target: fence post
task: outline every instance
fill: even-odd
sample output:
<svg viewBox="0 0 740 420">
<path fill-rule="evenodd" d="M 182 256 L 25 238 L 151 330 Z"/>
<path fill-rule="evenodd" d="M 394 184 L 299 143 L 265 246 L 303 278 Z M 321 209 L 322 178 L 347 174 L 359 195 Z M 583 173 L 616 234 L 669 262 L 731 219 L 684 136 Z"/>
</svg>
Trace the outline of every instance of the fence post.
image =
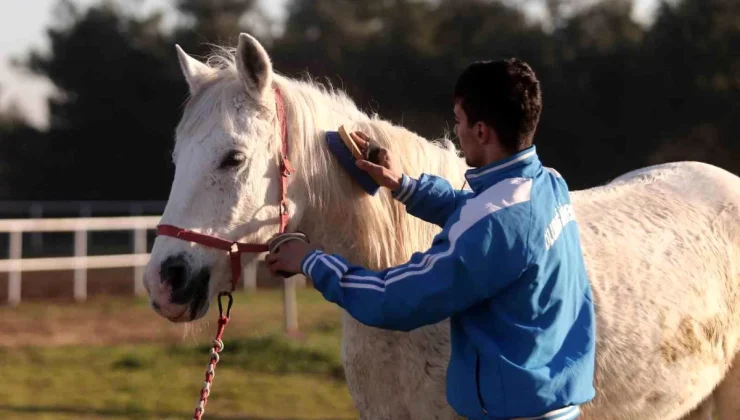
<svg viewBox="0 0 740 420">
<path fill-rule="evenodd" d="M 257 292 L 257 278 L 259 271 L 260 265 L 262 262 L 262 255 L 257 257 L 249 260 L 243 267 L 242 274 L 242 278 L 244 291 L 251 292 Z"/>
<path fill-rule="evenodd" d="M 147 228 L 140 227 L 135 230 L 134 237 L 134 254 L 143 254 L 147 252 Z M 138 265 L 135 266 L 134 281 L 134 291 L 136 296 L 143 296 L 146 292 L 143 281 L 145 267 Z"/>
<path fill-rule="evenodd" d="M 21 267 L 20 267 L 22 255 L 22 231 L 15 231 L 10 233 L 9 258 L 14 261 L 12 270 L 10 271 L 8 279 L 8 303 L 12 306 L 17 306 L 21 301 Z"/>
<path fill-rule="evenodd" d="M 76 259 L 74 273 L 74 297 L 77 302 L 84 302 L 87 298 L 87 268 Z M 74 251 L 75 257 L 81 258 L 88 256 L 88 231 L 84 228 L 79 227 L 75 230 L 74 241 L 75 239 Z M 93 212 L 89 203 L 85 203 L 80 206 L 79 213 L 79 217 L 84 219 L 90 217 Z"/>
<path fill-rule="evenodd" d="M 31 235 L 31 245 L 34 253 L 37 254 L 41 253 L 43 249 L 43 232 L 32 232 Z M 43 214 L 43 206 L 39 203 L 33 203 L 30 208 L 31 219 L 38 219 L 42 218 Z"/>
<path fill-rule="evenodd" d="M 87 297 L 87 268 L 82 264 L 80 260 L 75 260 L 74 279 L 74 297 L 76 301 L 81 302 L 85 301 Z M 75 257 L 81 258 L 87 256 L 88 231 L 80 228 L 75 231 Z"/>
<path fill-rule="evenodd" d="M 299 336 L 298 321 L 298 314 L 296 292 L 295 276 L 284 279 L 284 308 L 285 330 L 286 334 L 290 336 Z"/>
<path fill-rule="evenodd" d="M 297 274 L 293 280 L 295 282 L 296 286 L 297 287 L 301 288 L 305 288 L 307 283 L 307 281 L 306 277 L 302 274 Z"/>
</svg>

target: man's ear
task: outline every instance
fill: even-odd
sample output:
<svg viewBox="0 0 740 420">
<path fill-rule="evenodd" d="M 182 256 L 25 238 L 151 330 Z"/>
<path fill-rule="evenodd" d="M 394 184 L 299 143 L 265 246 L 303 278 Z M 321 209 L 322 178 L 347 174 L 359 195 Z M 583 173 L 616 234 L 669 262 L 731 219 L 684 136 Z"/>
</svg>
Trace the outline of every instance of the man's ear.
<svg viewBox="0 0 740 420">
<path fill-rule="evenodd" d="M 478 121 L 474 126 L 474 134 L 478 142 L 481 146 L 487 144 L 491 143 L 495 138 L 495 133 L 491 127 L 486 124 L 482 121 Z"/>
</svg>

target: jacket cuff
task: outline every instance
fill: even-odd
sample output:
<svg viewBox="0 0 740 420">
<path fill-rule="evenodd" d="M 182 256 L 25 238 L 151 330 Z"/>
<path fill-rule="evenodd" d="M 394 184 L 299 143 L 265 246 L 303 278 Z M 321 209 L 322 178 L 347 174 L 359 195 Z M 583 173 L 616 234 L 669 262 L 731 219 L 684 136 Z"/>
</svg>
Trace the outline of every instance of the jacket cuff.
<svg viewBox="0 0 740 420">
<path fill-rule="evenodd" d="M 310 270 L 314 267 L 314 265 L 317 260 L 323 253 L 321 250 L 314 250 L 306 255 L 301 262 L 301 273 L 307 277 L 312 278 L 310 274 Z"/>
<path fill-rule="evenodd" d="M 402 174 L 401 185 L 397 190 L 392 191 L 392 197 L 397 200 L 405 204 L 408 199 L 412 196 L 417 184 L 417 180 L 410 177 L 405 174 Z"/>
</svg>

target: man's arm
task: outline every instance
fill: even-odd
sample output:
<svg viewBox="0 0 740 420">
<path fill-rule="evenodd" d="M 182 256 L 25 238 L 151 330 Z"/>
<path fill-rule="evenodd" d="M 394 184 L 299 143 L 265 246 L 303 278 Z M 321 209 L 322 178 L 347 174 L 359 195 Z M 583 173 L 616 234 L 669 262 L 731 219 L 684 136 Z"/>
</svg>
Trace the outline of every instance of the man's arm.
<svg viewBox="0 0 740 420">
<path fill-rule="evenodd" d="M 349 264 L 343 257 L 315 250 L 301 260 L 301 271 L 312 280 L 314 286 L 328 300 L 347 310 L 354 318 L 366 325 L 386 329 L 406 331 L 441 321 L 490 297 L 519 277 L 526 267 L 527 255 L 526 238 L 510 237 L 501 224 L 480 216 L 477 220 L 463 219 L 451 226 L 449 239 L 435 243 L 428 251 L 414 254 L 408 263 L 378 272 Z"/>
<path fill-rule="evenodd" d="M 417 180 L 402 173 L 400 187 L 392 192 L 392 196 L 406 206 L 407 212 L 425 221 L 443 227 L 452 214 L 465 200 L 473 194 L 471 191 L 459 190 L 454 189 L 447 180 L 433 175 L 423 174 Z"/>
</svg>

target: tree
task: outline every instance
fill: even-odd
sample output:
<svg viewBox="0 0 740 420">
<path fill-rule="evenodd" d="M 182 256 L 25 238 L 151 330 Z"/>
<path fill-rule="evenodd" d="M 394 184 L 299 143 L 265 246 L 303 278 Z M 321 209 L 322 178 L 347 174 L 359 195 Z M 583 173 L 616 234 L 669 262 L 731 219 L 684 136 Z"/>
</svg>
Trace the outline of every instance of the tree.
<svg viewBox="0 0 740 420">
<path fill-rule="evenodd" d="M 740 148 L 736 141 L 740 128 L 737 116 L 740 111 L 740 58 L 737 53 L 740 49 L 740 3 L 730 0 L 684 0 L 673 6 L 667 3 L 662 3 L 655 22 L 646 40 L 646 48 L 649 52 L 650 84 L 653 95 L 657 98 L 653 106 L 654 119 L 652 132 L 660 146 L 651 156 L 650 163 L 685 159 L 700 160 L 719 165 L 737 173 Z"/>
<path fill-rule="evenodd" d="M 41 133 L 28 123 L 15 103 L 12 102 L 3 109 L 0 109 L 0 199 L 9 199 L 18 193 L 18 187 L 23 184 L 27 172 L 33 174 L 31 165 L 22 166 L 17 163 L 22 161 L 21 157 L 32 147 L 37 144 Z M 2 89 L 0 89 L 0 99 L 2 96 Z"/>
<path fill-rule="evenodd" d="M 255 32 L 246 23 L 251 16 L 260 18 L 251 20 L 265 22 L 267 18 L 256 8 L 257 0 L 174 0 L 177 10 L 186 19 L 186 24 L 177 28 L 172 39 L 192 55 L 204 55 L 209 51 L 209 44 L 226 45 L 232 45 L 236 43 L 238 34 L 243 31 Z M 269 23 L 266 28 L 260 28 L 258 35 L 263 39 L 269 36 Z"/>
<path fill-rule="evenodd" d="M 644 127 L 641 121 L 645 116 L 641 104 L 645 101 L 646 93 L 640 46 L 645 32 L 631 17 L 631 8 L 629 2 L 601 2 L 589 7 L 582 7 L 579 12 L 568 17 L 551 33 L 550 61 L 546 62 L 539 73 L 542 82 L 544 105 L 538 138 L 542 146 L 541 155 L 551 164 L 560 168 L 572 188 L 580 188 L 605 182 L 619 174 L 642 165 L 646 157 L 638 150 L 651 145 L 642 143 L 645 139 L 642 133 Z"/>
<path fill-rule="evenodd" d="M 172 173 L 168 152 L 179 111 L 186 92 L 184 84 L 177 77 L 179 69 L 174 61 L 174 51 L 164 54 L 162 49 L 150 46 L 167 44 L 159 33 L 150 29 L 158 25 L 158 16 L 139 19 L 121 16 L 116 8 L 106 4 L 80 12 L 67 0 L 60 4 L 68 18 L 63 24 L 48 30 L 51 49 L 47 57 L 33 52 L 28 61 L 29 69 L 49 78 L 64 94 L 50 99 L 50 130 L 45 134 L 41 146 L 30 151 L 23 159 L 41 164 L 41 177 L 26 181 L 27 198 L 62 199 L 144 199 L 164 196 L 169 188 Z"/>
<path fill-rule="evenodd" d="M 702 160 L 734 170 L 740 146 L 733 141 L 740 133 L 740 62 L 735 52 L 740 50 L 740 3 L 733 0 L 682 0 L 661 5 L 653 26 L 644 28 L 631 19 L 631 0 L 526 0 L 550 5 L 543 20 L 531 20 L 514 0 L 396 0 L 377 2 L 358 0 L 289 0 L 284 33 L 275 33 L 254 0 L 172 0 L 183 21 L 169 34 L 162 29 L 162 14 L 139 16 L 110 0 L 88 9 L 78 9 L 71 0 L 61 0 L 49 33 L 50 55 L 31 54 L 25 65 L 51 80 L 63 94 L 50 100 L 51 129 L 42 133 L 0 118 L 0 159 L 4 158 L 3 179 L 12 184 L 11 198 L 76 199 L 165 199 L 174 173 L 169 158 L 174 132 L 187 93 L 174 50 L 175 43 L 201 58 L 210 51 L 210 43 L 235 45 L 238 32 L 255 33 L 269 48 L 277 71 L 294 77 L 309 75 L 346 90 L 360 106 L 432 139 L 451 129 L 452 88 L 460 71 L 472 61 L 518 56 L 532 65 L 541 80 L 545 105 L 536 137 L 542 159 L 562 172 L 574 190 L 600 184 L 628 170 L 658 162 L 687 159 Z"/>
</svg>

